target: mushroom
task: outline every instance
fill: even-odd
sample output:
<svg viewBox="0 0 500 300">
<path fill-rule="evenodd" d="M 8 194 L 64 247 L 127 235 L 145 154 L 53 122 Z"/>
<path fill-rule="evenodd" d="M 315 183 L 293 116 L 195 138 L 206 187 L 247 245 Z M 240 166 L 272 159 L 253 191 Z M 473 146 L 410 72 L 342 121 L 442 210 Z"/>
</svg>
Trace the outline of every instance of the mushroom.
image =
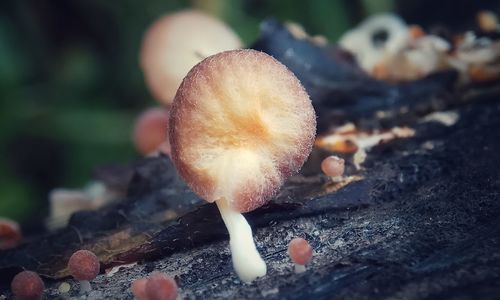
<svg viewBox="0 0 500 300">
<path fill-rule="evenodd" d="M 145 278 L 141 278 L 134 281 L 131 286 L 131 291 L 134 296 L 137 300 L 148 300 L 148 298 L 146 292 L 146 285 L 149 279 Z"/>
<path fill-rule="evenodd" d="M 10 219 L 0 218 L 0 250 L 4 250 L 14 248 L 21 242 L 22 238 L 21 231 L 18 224 Z"/>
<path fill-rule="evenodd" d="M 142 155 L 149 155 L 159 150 L 166 154 L 170 154 L 170 145 L 168 142 L 168 126 L 169 112 L 164 108 L 150 108 L 139 115 L 135 123 L 133 134 L 133 141 L 136 148 Z"/>
<path fill-rule="evenodd" d="M 91 291 L 91 286 L 89 281 L 93 280 L 99 273 L 100 267 L 99 261 L 97 257 L 93 252 L 86 250 L 77 250 L 70 258 L 68 264 L 68 268 L 72 276 L 80 282 L 80 295 Z"/>
<path fill-rule="evenodd" d="M 374 68 L 384 56 L 398 52 L 407 45 L 410 38 L 407 25 L 401 18 L 393 14 L 384 13 L 369 17 L 355 28 L 348 31 L 339 39 L 339 45 L 343 48 L 353 53 L 359 66 L 369 73 L 373 72 Z"/>
<path fill-rule="evenodd" d="M 242 43 L 238 36 L 225 24 L 216 18 L 195 10 L 186 10 L 166 15 L 157 20 L 145 33 L 140 54 L 140 64 L 144 74 L 146 82 L 154 98 L 164 105 L 170 105 L 182 80 L 190 69 L 204 58 L 222 51 L 241 48 Z"/>
<path fill-rule="evenodd" d="M 497 16 L 493 11 L 489 11 L 483 10 L 478 13 L 476 17 L 479 27 L 482 31 L 486 32 L 499 31 L 500 29 L 499 21 Z"/>
<path fill-rule="evenodd" d="M 215 202 L 229 232 L 233 266 L 240 279 L 247 283 L 266 274 L 266 266 L 255 246 L 251 228 L 242 214 L 253 210 L 263 205 L 277 192 L 284 180 L 301 167 L 311 151 L 316 131 L 316 117 L 309 97 L 297 78 L 282 64 L 267 54 L 253 50 L 234 50 L 220 53 L 205 59 L 191 70 L 181 84 L 172 105 L 169 129 L 172 148 L 172 159 L 180 175 L 197 195 L 211 203 Z"/>
<path fill-rule="evenodd" d="M 173 279 L 164 273 L 158 272 L 154 272 L 149 278 L 146 283 L 145 288 L 145 292 L 148 300 L 175 300 L 177 297 L 177 285 L 174 279 Z"/>
<path fill-rule="evenodd" d="M 321 163 L 321 168 L 325 175 L 331 177 L 333 181 L 340 181 L 344 172 L 345 166 L 345 164 L 344 159 L 338 157 L 333 155 L 326 157 Z"/>
<path fill-rule="evenodd" d="M 11 290 L 12 292 L 18 300 L 36 300 L 41 299 L 45 288 L 43 281 L 37 273 L 30 271 L 22 271 L 16 275 L 13 279 L 11 283 Z"/>
<path fill-rule="evenodd" d="M 305 239 L 301 238 L 295 238 L 290 241 L 288 248 L 288 253 L 291 259 L 294 263 L 294 268 L 296 273 L 301 273 L 306 270 L 305 265 L 311 260 L 313 253 L 313 249 Z"/>
<path fill-rule="evenodd" d="M 377 79 L 391 81 L 402 81 L 417 80 L 430 74 L 447 68 L 447 54 L 451 46 L 445 39 L 432 35 L 426 35 L 418 37 L 418 33 L 415 34 L 409 31 L 409 39 L 407 44 L 396 52 L 391 52 L 387 51 L 380 59 L 372 71 L 372 75 Z"/>
</svg>

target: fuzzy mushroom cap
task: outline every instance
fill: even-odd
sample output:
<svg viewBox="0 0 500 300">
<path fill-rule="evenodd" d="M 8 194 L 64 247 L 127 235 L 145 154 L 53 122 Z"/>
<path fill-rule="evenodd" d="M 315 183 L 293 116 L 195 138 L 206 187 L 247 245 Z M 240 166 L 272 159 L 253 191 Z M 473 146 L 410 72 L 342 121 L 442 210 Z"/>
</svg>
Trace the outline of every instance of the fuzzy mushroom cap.
<svg viewBox="0 0 500 300">
<path fill-rule="evenodd" d="M 24 271 L 17 274 L 13 279 L 11 283 L 11 289 L 12 293 L 16 296 L 16 299 L 23 300 L 37 300 L 42 298 L 43 292 L 45 288 L 44 284 L 42 280 L 37 273 L 30 271 Z"/>
<path fill-rule="evenodd" d="M 170 126 L 170 140 L 172 147 L 172 158 L 180 175 L 197 194 L 210 203 L 223 198 L 229 202 L 230 207 L 240 212 L 247 212 L 262 206 L 279 188 L 285 179 L 301 167 L 311 151 L 316 131 L 316 116 L 308 95 L 294 74 L 279 62 L 267 54 L 253 50 L 234 50 L 217 54 L 204 60 L 192 69 L 182 83 L 176 95 L 171 111 Z"/>
<path fill-rule="evenodd" d="M 295 238 L 289 243 L 288 252 L 288 253 L 292 261 L 297 264 L 302 265 L 306 265 L 311 259 L 313 254 L 313 250 L 312 248 L 306 240 L 302 238 Z"/>
<path fill-rule="evenodd" d="M 80 280 L 84 280 L 89 281 L 94 279 L 99 273 L 100 267 L 99 260 L 95 254 L 90 251 L 86 250 L 78 250 L 71 256 L 68 265 L 71 274 L 75 279 Z"/>
<path fill-rule="evenodd" d="M 175 300 L 177 297 L 177 285 L 175 280 L 163 273 L 156 272 L 151 275 L 147 281 L 145 289 L 148 300 Z"/>
<path fill-rule="evenodd" d="M 163 105 L 170 105 L 182 80 L 192 67 L 206 57 L 223 51 L 241 48 L 242 43 L 238 36 L 225 24 L 217 19 L 201 12 L 194 10 L 186 10 L 164 16 L 155 22 L 144 35 L 140 57 L 140 63 L 145 76 L 146 82 L 155 99 L 159 100 Z"/>
</svg>

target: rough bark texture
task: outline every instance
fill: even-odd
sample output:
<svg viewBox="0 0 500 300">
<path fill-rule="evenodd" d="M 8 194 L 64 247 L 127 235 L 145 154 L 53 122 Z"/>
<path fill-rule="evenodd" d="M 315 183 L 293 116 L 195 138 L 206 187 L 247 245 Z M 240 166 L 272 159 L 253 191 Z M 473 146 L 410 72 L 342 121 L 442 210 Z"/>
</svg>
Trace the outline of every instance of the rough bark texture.
<svg viewBox="0 0 500 300">
<path fill-rule="evenodd" d="M 380 146 L 370 153 L 363 172 L 365 179 L 351 184 L 337 192 L 310 199 L 298 199 L 301 205 L 285 205 L 285 211 L 273 210 L 279 205 L 271 205 L 248 216 L 254 226 L 258 248 L 269 265 L 269 275 L 249 285 L 241 284 L 232 271 L 227 239 L 220 221 L 212 206 L 206 205 L 195 213 L 190 213 L 179 222 L 159 232 L 152 240 L 158 246 L 149 248 L 158 251 L 153 260 L 121 271 L 111 277 L 100 275 L 93 283 L 94 291 L 89 294 L 88 299 L 117 298 L 131 298 L 128 288 L 132 280 L 146 275 L 153 270 L 161 270 L 175 276 L 185 297 L 190 299 L 241 298 L 276 298 L 299 299 L 311 298 L 368 299 L 395 297 L 409 299 L 435 298 L 474 299 L 493 299 L 500 294 L 500 201 L 500 157 L 499 120 L 500 106 L 496 103 L 480 103 L 460 110 L 460 121 L 450 128 L 437 123 L 424 123 L 417 126 L 417 136 L 412 139 Z M 304 274 L 294 274 L 286 252 L 288 242 L 295 236 L 302 236 L 309 240 L 315 251 L 314 259 Z M 169 249 L 168 243 L 179 230 L 198 247 L 184 245 L 178 249 Z M 166 158 L 148 160 L 146 164 L 154 169 L 169 163 Z M 55 282 L 49 286 L 47 299 L 57 294 Z M 193 240 L 204 235 L 220 241 L 210 243 L 207 238 L 201 243 Z M 184 226 L 199 224 L 196 235 Z M 289 201 L 294 202 L 293 191 L 285 190 Z M 2 256 L 1 263 L 5 265 L 7 256 Z M 197 215 L 197 220 L 188 219 Z"/>
</svg>

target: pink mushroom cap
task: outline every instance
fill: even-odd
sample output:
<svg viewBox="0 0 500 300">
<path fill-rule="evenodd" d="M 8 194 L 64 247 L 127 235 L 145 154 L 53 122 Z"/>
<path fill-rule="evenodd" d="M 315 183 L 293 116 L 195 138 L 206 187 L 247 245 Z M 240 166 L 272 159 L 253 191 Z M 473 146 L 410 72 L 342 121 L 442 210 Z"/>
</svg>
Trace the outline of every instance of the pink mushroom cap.
<svg viewBox="0 0 500 300">
<path fill-rule="evenodd" d="M 68 267 L 72 276 L 76 279 L 82 281 L 89 281 L 94 279 L 99 273 L 100 267 L 99 260 L 96 255 L 92 252 L 87 250 L 78 250 L 71 256 L 68 263 Z"/>
<path fill-rule="evenodd" d="M 323 160 L 321 164 L 321 168 L 325 175 L 333 177 L 342 176 L 344 172 L 345 166 L 345 164 L 344 159 L 331 155 L 333 156 L 329 156 Z"/>
<path fill-rule="evenodd" d="M 41 299 L 45 288 L 43 281 L 37 273 L 30 271 L 22 271 L 16 275 L 13 279 L 11 283 L 11 289 L 12 293 L 16 296 L 16 299 L 23 300 L 36 300 Z"/>
<path fill-rule="evenodd" d="M 288 253 L 292 261 L 297 264 L 302 265 L 306 265 L 311 259 L 313 254 L 313 250 L 312 248 L 306 240 L 302 238 L 293 238 L 289 244 L 288 251 Z"/>
<path fill-rule="evenodd" d="M 13 221 L 8 219 L 0 218 L 0 249 L 9 249 L 14 248 L 21 242 L 22 238 L 21 231 L 18 224 Z"/>
<path fill-rule="evenodd" d="M 131 288 L 132 293 L 137 300 L 148 300 L 148 298 L 146 292 L 146 285 L 149 279 L 145 278 L 139 278 L 132 283 Z"/>
<path fill-rule="evenodd" d="M 148 300 L 175 300 L 177 297 L 177 285 L 174 279 L 163 273 L 159 272 L 154 272 L 149 278 L 146 284 L 146 294 Z"/>
<path fill-rule="evenodd" d="M 157 150 L 164 152 L 169 155 L 170 149 L 170 145 L 168 137 L 168 127 L 169 113 L 167 109 L 161 108 L 150 108 L 139 115 L 136 121 L 133 133 L 133 141 L 136 148 L 141 154 L 146 155 L 150 154 Z"/>
</svg>

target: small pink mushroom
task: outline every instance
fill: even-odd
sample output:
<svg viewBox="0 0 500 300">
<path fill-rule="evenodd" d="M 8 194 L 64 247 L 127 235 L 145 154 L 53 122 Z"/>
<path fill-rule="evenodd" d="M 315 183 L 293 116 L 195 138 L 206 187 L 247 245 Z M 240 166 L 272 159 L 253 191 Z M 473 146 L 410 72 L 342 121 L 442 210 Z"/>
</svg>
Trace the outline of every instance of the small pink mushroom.
<svg viewBox="0 0 500 300">
<path fill-rule="evenodd" d="M 329 156 L 323 160 L 321 164 L 321 168 L 325 175 L 326 175 L 332 178 L 332 180 L 336 181 L 340 180 L 342 175 L 343 175 L 345 167 L 345 164 L 344 159 L 331 155 L 333 156 Z"/>
<path fill-rule="evenodd" d="M 131 286 L 131 291 L 134 296 L 137 300 L 148 300 L 148 298 L 146 292 L 146 285 L 149 279 L 145 278 L 141 278 L 134 281 Z"/>
<path fill-rule="evenodd" d="M 13 279 L 11 283 L 11 290 L 12 292 L 18 300 L 36 300 L 41 299 L 45 288 L 43 281 L 37 273 L 30 271 L 22 271 L 16 275 Z"/>
<path fill-rule="evenodd" d="M 306 270 L 305 266 L 311 259 L 313 254 L 313 250 L 309 243 L 305 239 L 301 238 L 293 238 L 289 244 L 288 253 L 291 259 L 295 265 L 295 272 L 298 273 L 304 272 Z"/>
<path fill-rule="evenodd" d="M 164 273 L 158 272 L 154 272 L 147 281 L 145 288 L 146 293 L 147 297 L 147 300 L 175 300 L 177 297 L 177 285 L 174 279 L 173 279 Z"/>
<path fill-rule="evenodd" d="M 168 137 L 168 129 L 169 111 L 163 108 L 150 108 L 139 115 L 136 121 L 133 133 L 133 141 L 136 148 L 142 155 L 149 155 L 157 151 L 161 151 L 168 155 L 170 154 L 170 145 Z"/>
<path fill-rule="evenodd" d="M 99 260 L 96 255 L 92 252 L 87 250 L 78 250 L 71 256 L 68 265 L 69 270 L 72 276 L 80 282 L 80 295 L 91 291 L 90 281 L 94 279 L 99 273 L 100 267 Z"/>
<path fill-rule="evenodd" d="M 2 250 L 14 248 L 21 242 L 22 238 L 21 232 L 18 224 L 10 219 L 0 218 L 0 250 Z"/>
</svg>

